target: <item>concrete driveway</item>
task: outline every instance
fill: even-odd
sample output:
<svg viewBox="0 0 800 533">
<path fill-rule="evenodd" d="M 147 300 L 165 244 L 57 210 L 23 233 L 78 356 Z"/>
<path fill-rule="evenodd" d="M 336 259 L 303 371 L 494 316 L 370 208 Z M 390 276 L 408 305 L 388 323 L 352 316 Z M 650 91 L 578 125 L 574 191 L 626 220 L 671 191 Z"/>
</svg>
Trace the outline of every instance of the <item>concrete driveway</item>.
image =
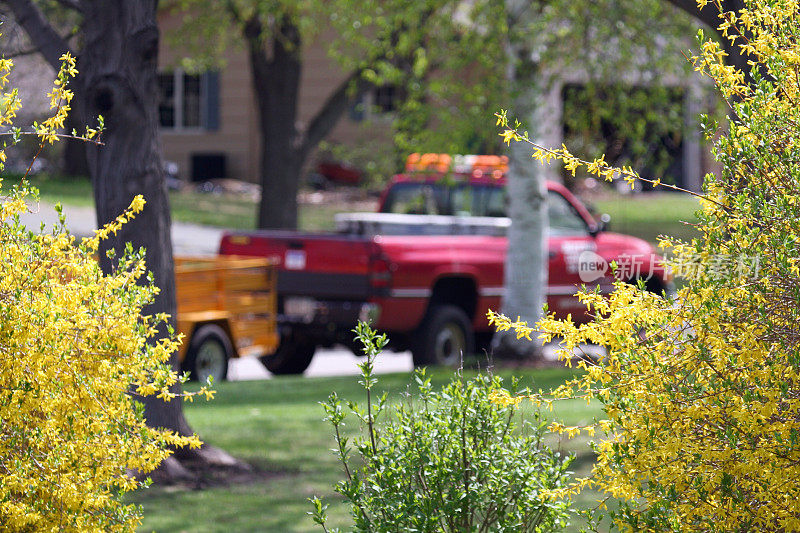
<svg viewBox="0 0 800 533">
<path fill-rule="evenodd" d="M 173 222 L 172 231 L 173 250 L 176 255 L 197 255 L 206 256 L 216 254 L 223 229 L 179 222 Z M 66 217 L 66 224 L 71 233 L 80 237 L 92 235 L 97 226 L 94 208 L 66 206 L 62 209 Z M 32 212 L 22 217 L 23 222 L 29 229 L 37 229 L 43 221 L 49 228 L 58 222 L 58 217 L 52 205 L 43 203 L 39 205 L 30 205 Z"/>
<path fill-rule="evenodd" d="M 366 360 L 362 357 L 356 357 L 349 349 L 335 347 L 330 349 L 318 349 L 309 367 L 303 375 L 310 377 L 357 375 L 361 373 L 357 366 Z M 265 379 L 270 379 L 274 377 L 254 358 L 232 359 L 229 364 L 228 377 L 229 381 L 239 381 Z M 374 373 L 378 374 L 395 373 L 399 372 L 410 373 L 413 369 L 412 357 L 410 352 L 395 353 L 386 351 L 375 359 Z"/>
</svg>

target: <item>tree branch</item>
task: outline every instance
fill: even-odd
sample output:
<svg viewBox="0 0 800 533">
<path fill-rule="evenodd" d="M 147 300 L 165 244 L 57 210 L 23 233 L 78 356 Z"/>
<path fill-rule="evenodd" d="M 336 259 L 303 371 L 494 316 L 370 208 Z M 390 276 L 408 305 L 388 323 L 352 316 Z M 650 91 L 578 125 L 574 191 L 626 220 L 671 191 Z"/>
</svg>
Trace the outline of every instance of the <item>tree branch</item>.
<svg viewBox="0 0 800 533">
<path fill-rule="evenodd" d="M 739 45 L 733 44 L 727 39 L 725 39 L 717 29 L 722 21 L 720 11 L 712 1 L 702 9 L 698 8 L 696 0 L 666 0 L 670 3 L 711 28 L 720 35 L 724 49 L 729 55 L 727 63 L 736 67 L 745 73 L 748 83 L 752 81 L 750 70 L 748 67 L 748 57 L 742 51 Z M 732 11 L 737 12 L 744 8 L 744 0 L 723 0 L 722 10 L 726 12 Z M 762 67 L 762 73 L 766 75 L 766 69 Z"/>
<path fill-rule="evenodd" d="M 227 10 L 232 18 L 236 23 L 240 23 L 244 22 L 242 15 L 240 11 L 236 5 L 232 0 L 227 0 L 225 3 Z"/>
<path fill-rule="evenodd" d="M 244 24 L 242 32 L 250 47 L 255 50 L 259 50 L 263 44 L 263 26 L 257 13 L 253 15 L 246 20 L 239 18 L 240 14 L 234 11 L 231 11 L 232 15 L 238 21 Z"/>
<path fill-rule="evenodd" d="M 11 9 L 18 24 L 23 28 L 33 44 L 51 67 L 57 71 L 61 65 L 60 56 L 67 51 L 74 54 L 69 45 L 48 22 L 39 8 L 30 0 L 2 0 Z"/>
<path fill-rule="evenodd" d="M 363 79 L 362 72 L 359 70 L 350 74 L 327 99 L 321 108 L 313 118 L 305 130 L 300 148 L 301 158 L 303 158 L 327 136 L 353 102 L 373 86 L 370 82 Z"/>
<path fill-rule="evenodd" d="M 517 25 L 521 22 L 527 11 L 535 7 L 538 14 L 542 9 L 544 7 L 541 1 L 529 0 L 518 2 L 515 7 L 514 2 L 506 2 L 506 20 L 507 26 L 510 31 L 515 29 Z"/>
<path fill-rule="evenodd" d="M 716 31 L 716 29 L 721 21 L 719 17 L 719 10 L 714 6 L 712 2 L 706 5 L 704 9 L 699 9 L 696 0 L 666 0 L 671 4 L 687 13 L 688 14 Z"/>
<path fill-rule="evenodd" d="M 34 47 L 30 47 L 32 48 L 13 50 L 15 51 L 6 52 L 3 54 L 4 58 L 9 59 L 26 56 L 39 53 L 38 48 Z"/>
<path fill-rule="evenodd" d="M 371 68 L 380 61 L 387 59 L 389 52 L 395 49 L 401 34 L 409 30 L 403 22 L 399 27 L 395 28 L 389 39 L 390 49 L 377 54 L 348 76 L 327 99 L 321 109 L 313 118 L 306 129 L 299 149 L 302 158 L 306 157 L 309 151 L 313 148 L 327 136 L 350 105 L 375 85 L 363 79 L 364 68 Z M 408 57 L 395 57 L 393 62 L 396 67 L 402 70 L 408 71 L 413 63 Z M 431 8 L 423 13 L 420 18 L 424 21 L 431 20 L 435 10 Z M 418 44 L 423 47 L 423 42 Z"/>
<path fill-rule="evenodd" d="M 68 9 L 76 11 L 82 14 L 84 13 L 83 7 L 78 0 L 56 0 L 59 4 Z"/>
</svg>

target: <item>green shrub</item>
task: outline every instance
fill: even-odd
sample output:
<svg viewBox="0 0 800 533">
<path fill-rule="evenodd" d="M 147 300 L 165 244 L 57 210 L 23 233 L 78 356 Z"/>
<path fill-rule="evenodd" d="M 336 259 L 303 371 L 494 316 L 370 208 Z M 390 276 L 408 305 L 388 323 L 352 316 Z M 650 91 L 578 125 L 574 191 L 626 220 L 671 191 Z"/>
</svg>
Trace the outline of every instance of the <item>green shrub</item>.
<svg viewBox="0 0 800 533">
<path fill-rule="evenodd" d="M 387 407 L 385 394 L 373 399 L 372 392 L 377 381 L 372 374 L 372 362 L 387 341 L 362 323 L 356 330 L 368 359 L 362 366 L 362 381 L 367 395 L 365 408 L 350 402 L 347 410 L 357 416 L 362 434 L 351 442 L 344 434 L 346 410 L 334 393 L 324 405 L 328 420 L 334 428 L 337 453 L 343 464 L 346 477 L 335 488 L 351 505 L 355 532 L 396 531 L 554 531 L 566 525 L 567 504 L 549 497 L 550 492 L 566 485 L 570 460 L 542 445 L 544 423 L 535 412 L 529 421 L 520 423 L 521 414 L 514 406 L 500 407 L 491 401 L 492 396 L 502 390 L 500 378 L 483 375 L 468 380 L 459 374 L 440 391 L 434 391 L 423 370 L 416 373 L 417 394 L 408 394 L 402 405 Z M 325 528 L 325 506 L 315 498 L 313 519 Z M 386 422 L 377 423 L 382 414 L 386 416 Z"/>
</svg>

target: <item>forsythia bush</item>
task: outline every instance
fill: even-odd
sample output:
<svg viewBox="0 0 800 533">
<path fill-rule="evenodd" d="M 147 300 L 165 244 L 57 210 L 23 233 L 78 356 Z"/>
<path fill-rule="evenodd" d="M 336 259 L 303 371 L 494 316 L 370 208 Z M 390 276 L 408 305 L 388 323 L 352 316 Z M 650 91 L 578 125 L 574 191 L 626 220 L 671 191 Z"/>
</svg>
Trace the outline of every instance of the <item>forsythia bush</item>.
<svg viewBox="0 0 800 533">
<path fill-rule="evenodd" d="M 166 388 L 178 378 L 166 363 L 177 342 L 172 335 L 158 339 L 158 329 L 165 317 L 144 316 L 140 313 L 158 291 L 146 278 L 142 252 L 127 251 L 112 274 L 104 275 L 95 259 L 101 239 L 143 208 L 143 198 L 135 198 L 129 210 L 94 236 L 77 243 L 61 224 L 45 234 L 28 231 L 18 221 L 32 195 L 25 186 L 13 187 L 0 201 L 0 530 L 9 531 L 133 531 L 138 523 L 138 509 L 120 502 L 121 494 L 141 485 L 129 472 L 153 470 L 169 453 L 166 446 L 200 445 L 198 440 L 146 427 L 141 410 L 128 393 L 170 395 Z M 68 72 L 75 69 L 71 57 L 65 56 L 65 65 L 51 95 L 55 116 L 33 130 L 45 142 L 54 140 L 54 130 L 60 126 L 71 95 L 65 87 Z M 3 93 L 0 124 L 9 123 L 19 103 L 13 90 Z M 2 59 L 0 81 L 5 92 L 10 62 Z M 25 133 L 13 129 L 9 134 L 17 137 Z"/>
<path fill-rule="evenodd" d="M 724 63 L 724 54 L 716 41 L 702 42 L 695 68 L 713 78 L 732 111 L 713 152 L 724 168 L 719 176 L 708 175 L 699 213 L 701 236 L 688 243 L 664 242 L 673 249 L 672 267 L 687 280 L 675 299 L 663 298 L 620 283 L 609 299 L 588 291 L 580 296 L 595 315 L 595 322 L 579 326 L 548 317 L 536 326 L 544 340 L 562 336 L 565 358 L 582 342 L 606 345 L 608 355 L 595 363 L 582 361 L 586 374 L 556 391 L 556 396 L 595 398 L 603 403 L 607 419 L 599 423 L 606 437 L 597 444 L 598 459 L 592 476 L 574 488 L 591 484 L 622 502 L 612 515 L 618 528 L 633 531 L 800 531 L 800 39 L 800 4 L 789 0 L 746 0 L 743 11 L 723 13 L 720 29 L 751 56 L 752 68 L 749 77 Z M 536 157 L 561 159 L 571 169 L 585 164 L 590 172 L 609 178 L 618 172 L 627 180 L 640 179 L 631 169 L 611 169 L 601 159 L 590 162 L 578 160 L 565 149 L 549 150 L 535 146 Z M 501 328 L 515 327 L 519 335 L 531 335 L 535 330 L 492 313 L 491 318 Z M 595 429 L 553 425 L 553 429 L 573 434 Z M 507 140 L 528 140 L 511 127 L 503 134 Z M 499 393 L 495 399 L 502 403 L 518 402 L 521 398 Z M 704 118 L 704 126 L 709 138 L 721 130 Z"/>
</svg>

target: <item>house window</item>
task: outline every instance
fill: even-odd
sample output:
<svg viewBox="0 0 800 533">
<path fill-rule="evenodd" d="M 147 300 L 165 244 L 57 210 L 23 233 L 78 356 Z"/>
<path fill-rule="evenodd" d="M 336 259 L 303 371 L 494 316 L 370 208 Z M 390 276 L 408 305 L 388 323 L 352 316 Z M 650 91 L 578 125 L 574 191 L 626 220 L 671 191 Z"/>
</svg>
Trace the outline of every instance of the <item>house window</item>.
<svg viewBox="0 0 800 533">
<path fill-rule="evenodd" d="M 158 110 L 159 116 L 159 125 L 163 128 L 175 128 L 176 124 L 175 109 L 175 84 L 174 75 L 170 74 L 158 74 L 159 98 Z"/>
<path fill-rule="evenodd" d="M 349 109 L 349 119 L 355 122 L 360 122 L 366 119 L 373 119 L 387 116 L 391 118 L 390 114 L 396 112 L 399 108 L 401 101 L 402 90 L 394 85 L 384 85 L 373 88 L 365 93 L 358 96 Z"/>
<path fill-rule="evenodd" d="M 162 129 L 179 131 L 184 130 L 218 130 L 218 103 L 219 99 L 218 74 L 214 72 L 210 72 L 198 75 L 188 74 L 179 69 L 173 72 L 165 72 L 158 75 L 159 97 L 159 123 Z"/>
<path fill-rule="evenodd" d="M 396 111 L 399 106 L 399 92 L 398 88 L 392 85 L 386 85 L 374 88 L 373 97 L 374 107 L 378 113 L 390 113 Z"/>
<path fill-rule="evenodd" d="M 196 128 L 201 126 L 201 91 L 200 76 L 183 75 L 183 89 L 182 94 L 183 98 L 182 105 L 182 112 L 183 127 L 188 128 Z"/>
</svg>

